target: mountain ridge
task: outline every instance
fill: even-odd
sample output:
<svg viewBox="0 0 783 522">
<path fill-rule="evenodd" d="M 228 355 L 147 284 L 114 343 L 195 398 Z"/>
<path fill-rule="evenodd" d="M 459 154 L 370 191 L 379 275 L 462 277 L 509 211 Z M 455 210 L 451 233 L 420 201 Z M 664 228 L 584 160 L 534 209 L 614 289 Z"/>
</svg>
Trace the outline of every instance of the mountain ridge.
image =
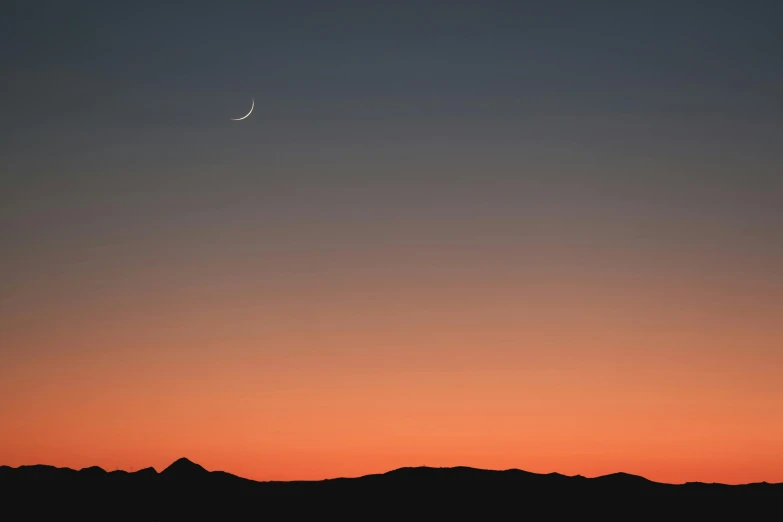
<svg viewBox="0 0 783 522">
<path fill-rule="evenodd" d="M 316 480 L 280 481 L 255 481 L 220 471 L 211 471 L 183 457 L 159 472 L 152 466 L 135 471 L 116 470 L 110 471 L 94 466 L 77 470 L 46 465 L 0 466 L 0 496 L 4 502 L 0 512 L 24 513 L 24 520 L 42 520 L 75 516 L 80 520 L 137 520 L 172 521 L 197 520 L 310 519 L 314 517 L 356 515 L 363 520 L 393 513 L 404 519 L 462 517 L 471 510 L 481 519 L 534 507 L 550 514 L 573 513 L 582 516 L 593 512 L 602 515 L 615 511 L 627 518 L 628 512 L 643 505 L 645 512 L 656 510 L 666 517 L 673 511 L 691 507 L 702 517 L 711 510 L 724 517 L 733 507 L 747 520 L 748 510 L 766 505 L 777 508 L 783 501 L 783 484 L 758 483 L 739 485 L 696 483 L 674 484 L 657 483 L 636 475 L 617 473 L 590 478 L 552 473 L 533 473 L 518 469 L 494 470 L 466 467 L 404 467 L 377 474 Z"/>
<path fill-rule="evenodd" d="M 651 480 L 643 476 L 622 472 L 615 472 L 588 478 L 580 474 L 566 475 L 558 472 L 540 473 L 527 471 L 519 468 L 496 469 L 480 468 L 468 466 L 406 466 L 379 473 L 347 477 L 343 476 L 322 479 L 274 480 L 262 481 L 243 477 L 221 470 L 209 470 L 185 457 L 181 457 L 159 472 L 152 466 L 133 471 L 129 471 L 120 469 L 109 471 L 97 466 L 91 466 L 78 469 L 42 464 L 21 465 L 16 467 L 0 464 L 0 473 L 18 470 L 39 471 L 43 473 L 82 473 L 98 476 L 117 474 L 137 475 L 144 474 L 188 476 L 197 475 L 225 475 L 260 484 L 277 483 L 321 483 L 336 480 L 358 480 L 375 477 L 388 477 L 396 475 L 429 473 L 430 477 L 448 473 L 478 476 L 482 474 L 486 476 L 502 474 L 511 474 L 522 475 L 532 478 L 543 478 L 547 477 L 595 481 L 625 480 L 672 486 L 700 485 L 733 487 L 754 486 L 770 486 L 783 487 L 783 482 L 770 482 L 764 481 L 736 484 L 729 484 L 716 482 L 689 481 L 681 483 L 669 483 Z"/>
</svg>

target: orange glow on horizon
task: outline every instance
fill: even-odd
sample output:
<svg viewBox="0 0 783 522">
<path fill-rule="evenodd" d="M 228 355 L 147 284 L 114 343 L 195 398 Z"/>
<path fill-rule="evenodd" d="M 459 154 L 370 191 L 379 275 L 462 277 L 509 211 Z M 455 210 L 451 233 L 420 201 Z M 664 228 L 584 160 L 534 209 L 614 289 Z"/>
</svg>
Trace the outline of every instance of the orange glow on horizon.
<svg viewBox="0 0 783 522">
<path fill-rule="evenodd" d="M 557 273 L 549 266 L 547 278 L 515 280 L 506 274 L 475 279 L 391 272 L 381 285 L 357 281 L 271 287 L 192 284 L 154 294 L 129 287 L 116 294 L 85 295 L 76 307 L 38 308 L 37 328 L 27 327 L 22 316 L 7 315 L 4 337 L 12 348 L 0 373 L 0 463 L 14 466 L 41 463 L 78 468 L 95 465 L 110 469 L 164 468 L 183 455 L 205 467 L 259 480 L 317 479 L 382 472 L 405 466 L 467 466 L 595 476 L 622 471 L 665 482 L 783 482 L 783 417 L 773 414 L 783 402 L 779 373 L 783 335 L 775 287 L 745 282 L 745 294 L 730 286 L 698 287 L 699 279 L 663 281 Z M 744 297 L 750 289 L 765 308 Z"/>
</svg>

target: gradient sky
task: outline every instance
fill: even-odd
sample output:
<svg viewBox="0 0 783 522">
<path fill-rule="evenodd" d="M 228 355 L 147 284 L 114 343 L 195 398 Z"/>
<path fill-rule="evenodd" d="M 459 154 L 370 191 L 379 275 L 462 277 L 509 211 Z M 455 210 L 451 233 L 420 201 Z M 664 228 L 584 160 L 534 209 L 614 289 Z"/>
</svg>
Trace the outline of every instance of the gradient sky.
<svg viewBox="0 0 783 522">
<path fill-rule="evenodd" d="M 0 19 L 0 464 L 119 468 L 164 467 L 183 455 L 207 467 L 258 479 L 313 479 L 381 472 L 401 466 L 469 466 L 592 475 L 623 471 L 662 481 L 783 482 L 783 9 L 772 2 L 648 2 L 646 7 L 594 2 L 354 2 L 188 2 L 187 7 L 139 2 L 11 2 Z M 229 121 L 246 113 L 253 97 L 256 109 L 247 120 Z"/>
</svg>

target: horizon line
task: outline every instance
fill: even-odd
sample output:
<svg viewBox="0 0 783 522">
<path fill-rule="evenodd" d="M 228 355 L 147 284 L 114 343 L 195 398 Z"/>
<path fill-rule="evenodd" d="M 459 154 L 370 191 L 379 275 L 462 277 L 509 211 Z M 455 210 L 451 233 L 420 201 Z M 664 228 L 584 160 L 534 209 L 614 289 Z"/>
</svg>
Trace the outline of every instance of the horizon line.
<svg viewBox="0 0 783 522">
<path fill-rule="evenodd" d="M 90 469 L 99 469 L 107 474 L 121 472 L 131 474 L 151 469 L 157 474 L 161 474 L 168 470 L 178 463 L 188 463 L 198 467 L 209 473 L 221 473 L 231 475 L 240 479 L 258 483 L 285 483 L 322 482 L 334 480 L 353 480 L 383 475 L 403 470 L 420 469 L 445 470 L 467 469 L 476 471 L 501 473 L 510 472 L 520 472 L 538 476 L 557 475 L 569 478 L 580 478 L 588 480 L 593 480 L 615 476 L 623 476 L 642 479 L 651 483 L 664 485 L 679 486 L 690 484 L 700 484 L 733 487 L 763 484 L 776 486 L 783 485 L 783 482 L 773 482 L 761 481 L 738 483 L 706 482 L 702 481 L 687 481 L 678 483 L 662 482 L 650 479 L 641 475 L 620 471 L 594 476 L 588 476 L 580 474 L 569 475 L 554 471 L 546 473 L 528 471 L 520 468 L 494 469 L 460 465 L 454 466 L 430 466 L 426 465 L 397 467 L 386 471 L 353 476 L 339 476 L 317 479 L 267 480 L 258 480 L 245 477 L 223 470 L 209 470 L 187 457 L 180 457 L 160 471 L 153 466 L 140 467 L 131 471 L 120 468 L 109 470 L 97 465 L 83 467 L 78 469 L 65 466 L 58 466 L 40 463 L 15 466 L 0 464 L 0 468 L 16 469 L 34 467 L 46 467 L 77 472 Z"/>
</svg>

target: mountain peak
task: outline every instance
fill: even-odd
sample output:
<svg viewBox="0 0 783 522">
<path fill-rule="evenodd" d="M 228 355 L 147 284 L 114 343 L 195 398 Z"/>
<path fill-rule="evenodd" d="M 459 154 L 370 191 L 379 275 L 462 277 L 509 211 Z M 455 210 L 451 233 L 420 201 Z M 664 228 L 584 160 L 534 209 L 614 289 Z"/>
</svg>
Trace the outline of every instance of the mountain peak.
<svg viewBox="0 0 783 522">
<path fill-rule="evenodd" d="M 183 477 L 192 476 L 196 476 L 208 473 L 206 469 L 184 457 L 177 460 L 168 467 L 162 471 L 162 474 Z"/>
<path fill-rule="evenodd" d="M 643 482 L 650 483 L 654 482 L 644 477 L 623 472 L 618 472 L 596 477 L 597 480 L 609 481 L 613 481 L 620 482 L 618 481 L 631 482 Z"/>
<path fill-rule="evenodd" d="M 107 474 L 105 470 L 97 466 L 92 466 L 90 467 L 86 467 L 79 470 L 79 473 L 86 475 L 95 477 L 99 476 L 103 476 Z"/>
</svg>

